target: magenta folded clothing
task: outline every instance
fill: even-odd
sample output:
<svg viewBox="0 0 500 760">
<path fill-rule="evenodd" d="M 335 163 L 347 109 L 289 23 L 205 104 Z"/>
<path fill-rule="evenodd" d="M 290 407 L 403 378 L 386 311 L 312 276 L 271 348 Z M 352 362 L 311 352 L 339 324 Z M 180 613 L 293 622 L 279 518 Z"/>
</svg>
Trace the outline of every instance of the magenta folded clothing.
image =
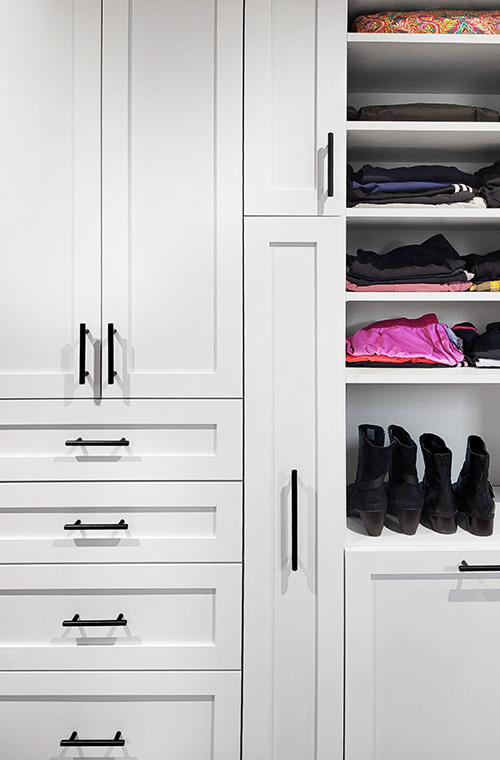
<svg viewBox="0 0 500 760">
<path fill-rule="evenodd" d="M 409 359 L 420 357 L 449 366 L 456 366 L 463 361 L 464 355 L 449 338 L 444 324 L 439 323 L 436 314 L 427 314 L 417 319 L 408 319 L 403 317 L 394 319 L 379 321 L 357 331 L 353 336 L 346 339 L 346 353 L 354 356 L 383 355 L 391 357 L 405 357 Z"/>
<path fill-rule="evenodd" d="M 367 292 L 428 292 L 451 291 L 456 292 L 470 290 L 472 282 L 455 282 L 442 284 L 436 283 L 410 283 L 374 284 L 376 285 L 360 286 L 346 279 L 346 290 L 350 291 Z"/>
</svg>

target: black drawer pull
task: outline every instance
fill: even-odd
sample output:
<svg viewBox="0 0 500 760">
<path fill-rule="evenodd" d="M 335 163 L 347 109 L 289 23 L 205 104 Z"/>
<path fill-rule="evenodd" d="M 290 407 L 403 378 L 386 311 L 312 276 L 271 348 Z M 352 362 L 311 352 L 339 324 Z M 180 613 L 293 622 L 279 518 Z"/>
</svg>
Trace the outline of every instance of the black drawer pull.
<svg viewBox="0 0 500 760">
<path fill-rule="evenodd" d="M 459 572 L 472 572 L 495 571 L 500 571 L 500 565 L 470 565 L 463 559 L 461 563 L 458 567 Z"/>
<path fill-rule="evenodd" d="M 63 740 L 60 741 L 60 747 L 123 747 L 125 744 L 125 740 L 121 738 L 121 731 L 116 732 L 114 739 L 77 739 L 77 731 L 73 731 L 69 739 Z"/>
<path fill-rule="evenodd" d="M 327 154 L 327 197 L 334 197 L 334 136 L 332 132 L 328 133 Z"/>
<path fill-rule="evenodd" d="M 85 440 L 80 437 L 74 440 L 68 440 L 64 443 L 67 446 L 124 446 L 128 447 L 131 443 L 123 437 L 119 440 Z"/>
<path fill-rule="evenodd" d="M 114 379 L 117 373 L 114 369 L 114 336 L 116 332 L 115 328 L 113 323 L 108 323 L 108 385 L 114 384 L 115 380 Z"/>
<path fill-rule="evenodd" d="M 64 524 L 64 530 L 128 530 L 129 526 L 123 519 L 118 522 L 120 523 L 112 524 L 87 523 L 83 523 L 78 519 L 72 524 Z"/>
<path fill-rule="evenodd" d="M 71 620 L 65 620 L 61 623 L 63 627 L 104 627 L 127 626 L 128 622 L 121 612 L 115 620 L 81 620 L 79 614 L 75 614 Z"/>
<path fill-rule="evenodd" d="M 89 373 L 86 369 L 86 335 L 90 332 L 86 327 L 86 323 L 80 323 L 79 336 L 79 384 L 84 386 L 86 377 Z"/>
<path fill-rule="evenodd" d="M 291 564 L 292 562 L 292 571 L 298 571 L 298 483 L 297 479 L 298 473 L 296 469 L 292 469 L 291 472 L 291 517 L 292 551 Z"/>
</svg>

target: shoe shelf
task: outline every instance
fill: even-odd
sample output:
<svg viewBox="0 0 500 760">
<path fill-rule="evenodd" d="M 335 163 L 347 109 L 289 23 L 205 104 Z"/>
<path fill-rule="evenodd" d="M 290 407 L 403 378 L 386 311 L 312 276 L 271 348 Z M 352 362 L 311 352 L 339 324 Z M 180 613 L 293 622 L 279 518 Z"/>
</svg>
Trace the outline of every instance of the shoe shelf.
<svg viewBox="0 0 500 760">
<path fill-rule="evenodd" d="M 406 367 L 396 368 L 389 367 L 373 368 L 364 367 L 359 368 L 345 367 L 345 380 L 348 385 L 357 384 L 379 385 L 384 384 L 427 384 L 431 385 L 440 384 L 478 384 L 483 385 L 500 384 L 500 368 L 451 367 L 447 368 L 410 368 Z"/>
</svg>

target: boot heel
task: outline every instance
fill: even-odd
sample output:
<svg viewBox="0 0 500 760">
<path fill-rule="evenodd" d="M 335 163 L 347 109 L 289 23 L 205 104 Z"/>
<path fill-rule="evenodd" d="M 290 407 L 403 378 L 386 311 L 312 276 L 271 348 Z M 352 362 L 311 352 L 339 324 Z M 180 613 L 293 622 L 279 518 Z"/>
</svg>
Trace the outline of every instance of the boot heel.
<svg viewBox="0 0 500 760">
<path fill-rule="evenodd" d="M 456 532 L 457 528 L 457 519 L 456 515 L 445 517 L 427 514 L 426 517 L 429 527 L 436 532 L 443 534 L 451 534 Z"/>
<path fill-rule="evenodd" d="M 371 536 L 380 536 L 384 525 L 384 521 L 386 510 L 375 511 L 359 510 L 359 515 L 367 532 Z"/>
<path fill-rule="evenodd" d="M 486 518 L 472 517 L 466 514 L 466 520 L 467 530 L 474 535 L 483 536 L 488 536 L 493 534 L 494 516 Z"/>
<path fill-rule="evenodd" d="M 415 534 L 421 518 L 422 509 L 404 509 L 396 507 L 395 510 L 401 529 L 404 534 L 411 535 Z"/>
</svg>

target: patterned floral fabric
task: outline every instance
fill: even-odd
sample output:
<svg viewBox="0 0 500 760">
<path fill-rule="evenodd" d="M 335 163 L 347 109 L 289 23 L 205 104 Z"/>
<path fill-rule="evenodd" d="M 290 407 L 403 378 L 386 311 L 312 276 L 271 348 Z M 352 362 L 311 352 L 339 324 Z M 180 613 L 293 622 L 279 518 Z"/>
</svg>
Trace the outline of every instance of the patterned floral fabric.
<svg viewBox="0 0 500 760">
<path fill-rule="evenodd" d="M 500 34 L 500 11 L 468 11 L 436 10 L 432 11 L 391 12 L 362 15 L 356 18 L 353 24 L 353 31 L 363 33 L 450 34 Z"/>
</svg>

